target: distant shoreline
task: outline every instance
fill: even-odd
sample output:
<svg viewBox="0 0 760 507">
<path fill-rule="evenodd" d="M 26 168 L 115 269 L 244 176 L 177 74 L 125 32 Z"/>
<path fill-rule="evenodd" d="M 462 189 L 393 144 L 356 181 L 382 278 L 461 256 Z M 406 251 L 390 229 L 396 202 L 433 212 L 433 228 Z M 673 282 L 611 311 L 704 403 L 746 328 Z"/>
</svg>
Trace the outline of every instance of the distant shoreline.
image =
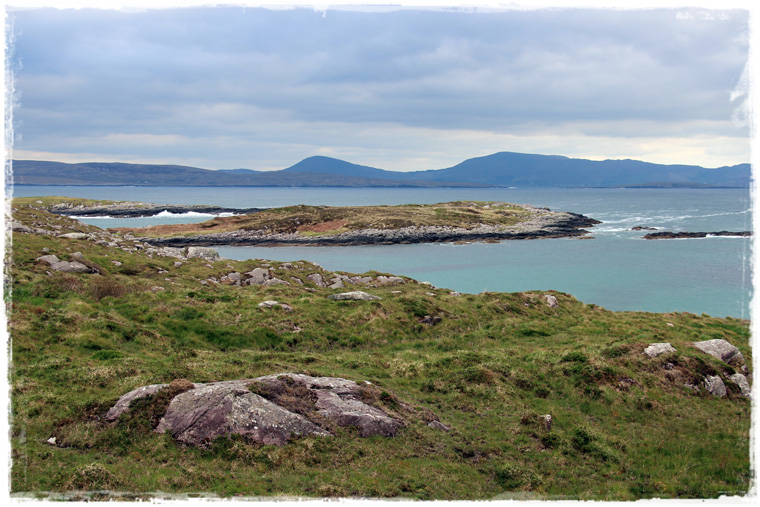
<svg viewBox="0 0 760 507">
<path fill-rule="evenodd" d="M 526 186 L 504 185 L 483 185 L 463 186 L 459 185 L 427 187 L 408 185 L 389 186 L 385 185 L 355 186 L 331 185 L 306 185 L 302 186 L 286 185 L 173 185 L 148 184 L 140 185 L 131 184 L 127 185 L 121 184 L 38 184 L 25 183 L 8 185 L 11 187 L 105 187 L 128 188 L 293 188 L 306 189 L 329 188 L 352 189 L 397 189 L 434 190 L 443 188 L 450 189 L 578 189 L 641 189 L 664 190 L 692 190 L 751 189 L 747 186 L 673 185 L 672 186 L 642 185 L 608 186 Z"/>
</svg>

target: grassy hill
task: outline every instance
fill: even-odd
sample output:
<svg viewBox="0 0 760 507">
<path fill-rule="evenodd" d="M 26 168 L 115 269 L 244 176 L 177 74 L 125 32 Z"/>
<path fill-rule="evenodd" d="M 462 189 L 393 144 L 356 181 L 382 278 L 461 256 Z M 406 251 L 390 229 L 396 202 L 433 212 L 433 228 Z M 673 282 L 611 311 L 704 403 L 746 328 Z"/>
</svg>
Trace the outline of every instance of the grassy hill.
<svg viewBox="0 0 760 507">
<path fill-rule="evenodd" d="M 314 284 L 307 275 L 339 276 L 308 262 L 238 261 L 166 257 L 142 243 L 25 205 L 13 204 L 14 232 L 7 257 L 11 359 L 11 492 L 16 495 L 89 499 L 142 499 L 181 493 L 255 497 L 358 497 L 436 499 L 571 499 L 710 498 L 747 493 L 752 477 L 749 455 L 751 403 L 729 382 L 727 397 L 719 398 L 684 386 L 698 385 L 705 375 L 729 375 L 734 368 L 692 347 L 693 341 L 722 338 L 737 346 L 751 366 L 748 321 L 682 313 L 611 312 L 559 292 L 457 294 L 408 279 L 361 288 L 383 299 L 372 301 L 332 301 L 326 296 L 352 289 L 331 289 Z M 201 382 L 247 378 L 287 371 L 369 381 L 396 398 L 433 412 L 452 430 L 444 432 L 419 423 L 403 428 L 396 437 L 363 438 L 348 428 L 334 437 L 305 437 L 280 447 L 253 444 L 234 437 L 212 441 L 205 449 L 181 447 L 167 434 L 156 434 L 147 420 L 125 418 L 107 425 L 101 417 L 121 395 L 137 387 L 180 379 Z M 291 284 L 235 286 L 226 274 L 262 268 Z M 39 257 L 53 254 L 63 260 L 79 259 L 98 274 L 57 272 Z M 652 342 L 670 342 L 678 351 L 651 359 L 642 352 Z M 265 299 L 287 303 L 291 309 L 258 307 Z M 542 423 L 545 414 L 553 416 L 550 430 Z M 556 308 L 546 303 L 548 294 L 557 298 Z"/>
</svg>

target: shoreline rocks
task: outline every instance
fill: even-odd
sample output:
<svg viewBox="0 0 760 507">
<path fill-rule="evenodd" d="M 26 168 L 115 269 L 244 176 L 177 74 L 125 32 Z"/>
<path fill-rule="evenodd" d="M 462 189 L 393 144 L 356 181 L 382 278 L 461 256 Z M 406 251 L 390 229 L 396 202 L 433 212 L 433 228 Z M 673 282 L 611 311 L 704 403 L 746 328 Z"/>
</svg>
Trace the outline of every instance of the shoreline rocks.
<svg viewBox="0 0 760 507">
<path fill-rule="evenodd" d="M 684 239 L 703 238 L 716 236 L 727 237 L 739 237 L 752 236 L 752 231 L 737 231 L 699 232 L 676 232 L 664 231 L 662 232 L 658 232 L 646 234 L 643 238 L 648 240 L 663 239 Z"/>
</svg>

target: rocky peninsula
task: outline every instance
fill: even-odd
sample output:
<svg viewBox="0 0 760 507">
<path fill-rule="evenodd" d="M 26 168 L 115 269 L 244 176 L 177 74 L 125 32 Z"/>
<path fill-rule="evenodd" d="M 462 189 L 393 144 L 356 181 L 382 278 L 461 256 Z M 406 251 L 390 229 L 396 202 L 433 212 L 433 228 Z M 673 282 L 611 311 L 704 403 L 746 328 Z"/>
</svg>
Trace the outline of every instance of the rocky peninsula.
<svg viewBox="0 0 760 507">
<path fill-rule="evenodd" d="M 493 241 L 523 239 L 578 237 L 589 233 L 584 228 L 601 222 L 576 213 L 552 211 L 546 208 L 495 202 L 453 202 L 427 205 L 375 206 L 353 207 L 302 206 L 271 209 L 243 216 L 219 217 L 200 224 L 158 226 L 132 229 L 120 228 L 119 232 L 128 233 L 148 243 L 158 246 L 174 246 L 252 245 L 267 246 L 334 246 L 400 244 L 467 241 Z"/>
</svg>

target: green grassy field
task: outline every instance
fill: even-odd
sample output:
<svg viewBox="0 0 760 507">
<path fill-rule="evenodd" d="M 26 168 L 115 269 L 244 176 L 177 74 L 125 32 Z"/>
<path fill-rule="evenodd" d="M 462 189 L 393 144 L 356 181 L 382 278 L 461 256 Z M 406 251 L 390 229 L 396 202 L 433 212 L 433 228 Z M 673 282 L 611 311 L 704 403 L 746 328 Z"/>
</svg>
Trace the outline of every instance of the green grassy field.
<svg viewBox="0 0 760 507">
<path fill-rule="evenodd" d="M 383 299 L 375 301 L 332 301 L 327 296 L 341 290 L 318 287 L 305 278 L 311 273 L 332 274 L 308 262 L 186 260 L 178 267 L 175 259 L 49 235 L 14 233 L 6 260 L 11 366 L 11 492 L 17 495 L 101 499 L 120 497 L 140 499 L 170 494 L 207 494 L 225 497 L 352 497 L 434 499 L 566 499 L 631 500 L 645 498 L 706 498 L 747 493 L 753 476 L 750 465 L 751 404 L 732 383 L 726 399 L 690 391 L 684 383 L 698 383 L 705 374 L 732 374 L 733 368 L 690 346 L 692 341 L 722 338 L 737 346 L 751 366 L 748 321 L 702 315 L 611 312 L 558 292 L 494 293 L 451 295 L 451 291 L 413 282 L 360 288 Z M 135 416 L 107 425 L 100 418 L 122 394 L 143 385 L 186 379 L 195 382 L 247 378 L 283 372 L 368 380 L 402 401 L 435 413 L 452 431 L 444 432 L 415 421 L 394 437 L 361 438 L 355 430 L 341 429 L 335 437 L 304 437 L 280 447 L 252 444 L 236 437 L 219 439 L 207 449 L 181 447 L 167 435 L 153 433 L 150 422 Z M 281 278 L 299 277 L 305 285 L 235 286 L 200 281 L 266 266 Z M 28 225 L 60 225 L 59 232 L 97 230 L 72 220 L 17 204 L 12 218 Z M 52 272 L 38 257 L 51 253 L 66 261 L 78 251 L 101 275 Z M 649 360 L 641 351 L 652 342 L 670 342 L 679 352 Z M 265 299 L 287 303 L 293 310 L 258 308 Z M 554 294 L 560 306 L 551 309 L 544 298 Z M 551 414 L 554 426 L 546 430 L 543 415 Z M 422 322 L 426 316 L 441 318 L 434 326 Z"/>
</svg>

